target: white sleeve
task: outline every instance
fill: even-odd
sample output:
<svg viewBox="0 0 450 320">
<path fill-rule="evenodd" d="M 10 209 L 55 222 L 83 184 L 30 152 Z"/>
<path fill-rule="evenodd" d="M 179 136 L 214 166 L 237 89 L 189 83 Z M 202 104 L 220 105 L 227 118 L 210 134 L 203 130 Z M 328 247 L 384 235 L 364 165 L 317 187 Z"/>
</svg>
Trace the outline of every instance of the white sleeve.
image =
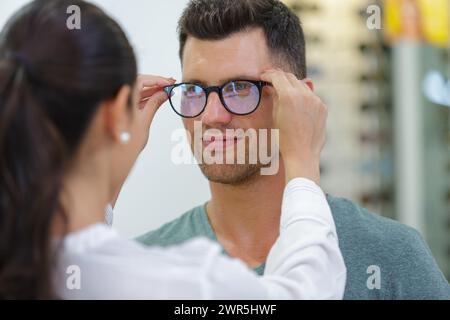
<svg viewBox="0 0 450 320">
<path fill-rule="evenodd" d="M 301 178 L 296 178 L 289 182 L 285 189 L 283 199 L 279 237 L 272 248 L 267 259 L 264 276 L 259 277 L 240 261 L 222 256 L 217 252 L 210 257 L 206 272 L 206 292 L 203 296 L 207 299 L 342 299 L 346 280 L 346 270 L 343 258 L 339 249 L 336 231 L 330 208 L 323 192 L 314 182 Z"/>
</svg>

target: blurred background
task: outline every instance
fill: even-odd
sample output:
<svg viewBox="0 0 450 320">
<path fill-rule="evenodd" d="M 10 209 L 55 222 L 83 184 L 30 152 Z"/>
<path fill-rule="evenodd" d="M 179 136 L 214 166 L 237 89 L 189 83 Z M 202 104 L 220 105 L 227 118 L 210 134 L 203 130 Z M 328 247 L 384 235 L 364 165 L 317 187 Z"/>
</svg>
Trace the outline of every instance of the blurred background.
<svg viewBox="0 0 450 320">
<path fill-rule="evenodd" d="M 444 273 L 450 279 L 450 35 L 450 0 L 348 0 L 344 1 L 326 0 L 315 1 L 301 0 L 285 0 L 301 17 L 307 40 L 307 60 L 310 77 L 314 80 L 318 93 L 329 107 L 328 138 L 322 161 L 322 181 L 325 191 L 348 198 L 381 215 L 398 220 L 419 230 L 425 238 Z"/>
<path fill-rule="evenodd" d="M 307 59 L 309 76 L 314 80 L 317 92 L 329 107 L 328 138 L 322 161 L 322 185 L 325 191 L 336 196 L 346 197 L 381 215 L 398 220 L 415 228 L 424 236 L 444 273 L 450 279 L 450 6 L 450 0 L 284 0 L 301 18 L 307 42 Z M 159 111 L 153 124 L 149 143 L 126 183 L 115 208 L 114 225 L 126 236 L 133 237 L 156 228 L 180 215 L 187 210 L 208 200 L 210 195 L 207 182 L 196 165 L 175 165 L 171 160 L 171 149 L 179 143 L 171 139 L 172 132 L 183 125 L 167 103 Z M 187 0 L 158 1 L 154 0 L 92 0 L 118 20 L 130 38 L 138 56 L 140 72 L 170 76 L 181 79 L 176 25 Z M 29 1 L 21 0 L 0 0 L 0 28 L 12 13 Z"/>
</svg>

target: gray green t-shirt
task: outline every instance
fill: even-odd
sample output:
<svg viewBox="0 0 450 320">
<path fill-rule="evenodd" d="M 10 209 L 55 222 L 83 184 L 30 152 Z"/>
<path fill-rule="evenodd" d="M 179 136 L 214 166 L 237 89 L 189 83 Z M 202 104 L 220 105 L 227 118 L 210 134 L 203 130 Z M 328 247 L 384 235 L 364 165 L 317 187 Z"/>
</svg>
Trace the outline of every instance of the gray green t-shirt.
<svg viewBox="0 0 450 320">
<path fill-rule="evenodd" d="M 337 198 L 326 195 L 335 221 L 340 246 L 347 269 L 347 280 L 344 299 L 450 299 L 450 286 L 437 265 L 427 245 L 417 231 L 393 220 L 375 215 L 345 199 Z M 175 220 L 166 224 L 160 228 L 140 236 L 137 240 L 145 245 L 154 246 L 167 246 L 179 244 L 191 238 L 202 236 L 218 242 L 207 216 L 204 205 L 193 208 Z M 264 264 L 254 270 L 261 275 L 264 271 Z"/>
</svg>

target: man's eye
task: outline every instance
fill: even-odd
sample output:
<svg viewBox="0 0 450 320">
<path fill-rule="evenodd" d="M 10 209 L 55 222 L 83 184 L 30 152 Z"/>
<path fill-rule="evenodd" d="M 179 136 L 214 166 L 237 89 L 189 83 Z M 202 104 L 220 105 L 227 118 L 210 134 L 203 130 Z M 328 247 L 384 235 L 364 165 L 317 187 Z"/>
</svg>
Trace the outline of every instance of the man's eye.
<svg viewBox="0 0 450 320">
<path fill-rule="evenodd" d="M 248 90 L 250 86 L 246 83 L 242 82 L 234 82 L 224 88 L 224 92 L 227 93 L 241 93 L 243 90 L 244 92 Z"/>
<path fill-rule="evenodd" d="M 245 82 L 241 82 L 236 84 L 235 89 L 236 93 L 241 97 L 245 97 L 249 95 L 251 93 L 252 85 L 253 84 Z"/>
<path fill-rule="evenodd" d="M 187 86 L 184 90 L 186 94 L 193 95 L 200 95 L 202 93 L 202 89 L 200 87 L 196 86 Z"/>
<path fill-rule="evenodd" d="M 244 83 L 239 83 L 235 84 L 236 91 L 237 90 L 244 90 L 248 89 L 249 85 L 248 87 L 248 84 Z"/>
</svg>

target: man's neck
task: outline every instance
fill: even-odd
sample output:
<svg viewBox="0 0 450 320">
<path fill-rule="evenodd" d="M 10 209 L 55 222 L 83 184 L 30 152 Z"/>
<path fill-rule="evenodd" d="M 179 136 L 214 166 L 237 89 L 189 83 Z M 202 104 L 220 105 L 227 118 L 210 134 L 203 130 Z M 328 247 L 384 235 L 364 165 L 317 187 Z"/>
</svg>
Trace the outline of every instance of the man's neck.
<svg viewBox="0 0 450 320">
<path fill-rule="evenodd" d="M 248 183 L 239 186 L 227 185 L 210 182 L 212 197 L 206 208 L 207 214 L 217 238 L 227 252 L 232 256 L 243 260 L 251 267 L 255 267 L 263 263 L 279 234 L 279 228 L 282 198 L 285 185 L 284 169 L 281 164 L 278 174 L 270 176 L 258 176 Z"/>
</svg>

